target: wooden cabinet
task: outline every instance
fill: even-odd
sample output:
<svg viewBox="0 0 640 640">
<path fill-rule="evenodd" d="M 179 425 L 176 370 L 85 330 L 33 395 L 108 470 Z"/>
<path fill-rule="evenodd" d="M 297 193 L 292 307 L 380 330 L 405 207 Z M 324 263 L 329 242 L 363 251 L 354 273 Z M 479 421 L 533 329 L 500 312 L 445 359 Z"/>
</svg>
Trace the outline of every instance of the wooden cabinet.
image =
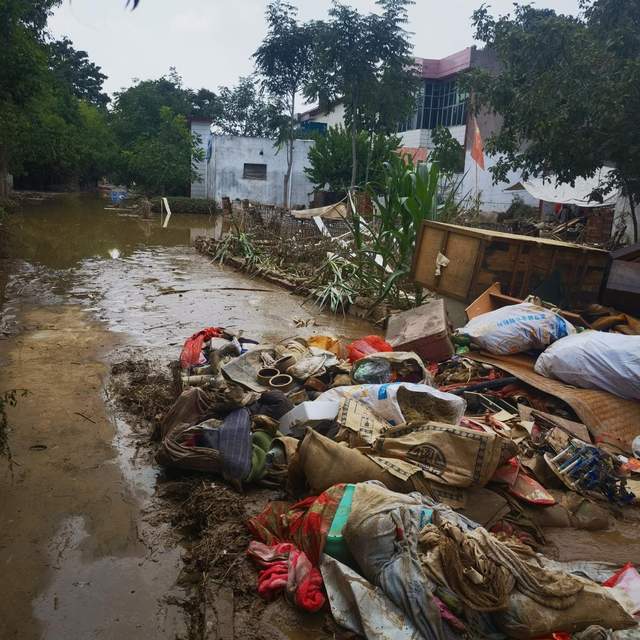
<svg viewBox="0 0 640 640">
<path fill-rule="evenodd" d="M 570 309 L 597 301 L 608 260 L 608 253 L 603 250 L 549 239 L 532 237 L 430 221 L 425 221 L 418 238 L 413 265 L 413 277 L 416 282 L 428 289 L 464 302 L 471 302 L 495 282 L 500 282 L 503 293 L 521 299 L 539 290 L 543 298 Z M 438 268 L 439 254 L 448 259 L 448 265 Z"/>
</svg>

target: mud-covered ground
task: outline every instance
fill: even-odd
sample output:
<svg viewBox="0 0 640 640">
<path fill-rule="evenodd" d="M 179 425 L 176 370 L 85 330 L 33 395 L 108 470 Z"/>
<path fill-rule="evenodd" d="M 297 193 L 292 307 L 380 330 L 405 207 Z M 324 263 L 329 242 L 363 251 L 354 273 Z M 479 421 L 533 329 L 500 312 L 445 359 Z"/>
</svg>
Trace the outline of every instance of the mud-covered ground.
<svg viewBox="0 0 640 640">
<path fill-rule="evenodd" d="M 271 496 L 258 493 L 240 497 L 214 478 L 168 477 L 154 464 L 151 437 L 154 423 L 172 397 L 170 364 L 186 336 L 205 326 L 225 325 L 265 342 L 297 334 L 327 333 L 351 338 L 371 330 L 355 320 L 320 314 L 302 300 L 265 283 L 216 266 L 190 248 L 195 236 L 216 233 L 216 221 L 204 216 L 174 215 L 166 231 L 157 221 L 104 210 L 105 203 L 87 197 L 63 196 L 27 208 L 15 216 L 9 259 L 1 260 L 7 283 L 0 319 L 0 392 L 15 388 L 29 391 L 9 413 L 13 466 L 0 459 L 0 556 L 3 578 L 0 588 L 0 639 L 86 640 L 90 638 L 128 639 L 319 637 L 334 635 L 324 616 L 302 618 L 282 601 L 266 605 L 255 596 L 255 574 L 242 553 L 248 537 L 241 523 Z M 138 393 L 135 383 L 117 394 L 112 383 L 129 372 L 123 364 L 129 360 L 150 362 L 148 372 L 137 375 L 150 379 L 159 393 L 152 400 Z"/>
<path fill-rule="evenodd" d="M 287 499 L 283 493 L 272 489 L 252 488 L 241 494 L 228 487 L 219 479 L 197 474 L 170 472 L 158 477 L 156 495 L 158 502 L 154 517 L 160 525 L 170 524 L 172 537 L 184 550 L 181 557 L 183 563 L 176 582 L 185 591 L 181 597 L 171 597 L 170 601 L 184 609 L 188 640 L 203 638 L 245 638 L 249 640 L 292 638 L 293 629 L 304 630 L 315 638 L 348 638 L 326 614 L 310 615 L 297 611 L 282 601 L 267 604 L 256 595 L 256 571 L 245 554 L 251 538 L 245 523 L 248 518 L 258 513 L 272 500 Z M 112 365 L 108 393 L 116 411 L 122 411 L 134 428 L 139 460 L 145 459 L 152 465 L 157 442 L 154 437 L 161 418 L 175 400 L 176 388 L 172 367 L 144 359 L 130 358 Z"/>
</svg>

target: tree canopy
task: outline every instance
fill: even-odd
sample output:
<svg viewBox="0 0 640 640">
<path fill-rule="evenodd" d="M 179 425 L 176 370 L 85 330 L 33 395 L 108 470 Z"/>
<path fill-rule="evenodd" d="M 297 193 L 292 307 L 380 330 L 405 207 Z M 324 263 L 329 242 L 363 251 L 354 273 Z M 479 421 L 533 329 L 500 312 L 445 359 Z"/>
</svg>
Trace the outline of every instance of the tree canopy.
<svg viewBox="0 0 640 640">
<path fill-rule="evenodd" d="M 334 192 L 344 192 L 351 186 L 352 157 L 351 150 L 351 132 L 340 126 L 329 128 L 325 135 L 318 136 L 314 146 L 310 149 L 308 158 L 309 166 L 305 170 L 305 174 L 319 191 L 326 188 Z M 376 133 L 371 136 L 366 131 L 359 131 L 357 137 L 357 153 L 364 161 L 358 164 L 357 184 L 363 184 L 370 181 L 376 183 L 382 182 L 383 166 L 397 150 L 401 140 L 396 136 Z"/>
<path fill-rule="evenodd" d="M 289 201 L 289 189 L 293 160 L 296 119 L 296 99 L 310 73 L 312 61 L 314 25 L 299 23 L 297 19 L 297 8 L 281 0 L 276 0 L 268 5 L 266 13 L 268 31 L 262 43 L 254 55 L 257 70 L 260 75 L 262 87 L 268 94 L 277 100 L 279 108 L 285 112 L 287 117 L 282 119 L 278 139 L 278 145 L 286 147 L 287 170 L 284 179 L 284 202 L 286 207 Z"/>
<path fill-rule="evenodd" d="M 148 193 L 159 193 L 163 195 L 185 195 L 195 174 L 192 163 L 201 157 L 199 141 L 192 136 L 187 118 L 193 116 L 213 118 L 219 109 L 218 99 L 213 93 L 205 89 L 194 91 L 183 87 L 182 79 L 173 67 L 168 74 L 155 80 L 143 80 L 116 94 L 111 119 L 112 126 L 120 151 L 114 174 L 122 182 L 136 184 Z"/>
<path fill-rule="evenodd" d="M 640 103 L 640 5 L 636 2 L 620 2 L 616 0 L 582 0 L 582 14 L 577 17 L 562 15 L 550 9 L 537 9 L 530 5 L 516 5 L 513 14 L 496 18 L 483 6 L 472 14 L 477 36 L 497 53 L 501 68 L 498 74 L 475 72 L 470 81 L 476 95 L 477 105 L 482 105 L 502 116 L 502 127 L 486 140 L 487 152 L 497 155 L 497 164 L 491 168 L 495 181 L 504 180 L 510 169 L 537 176 L 556 175 L 559 181 L 571 183 L 578 177 L 590 177 L 602 166 L 612 166 L 614 170 L 604 191 L 620 188 L 630 199 L 635 239 L 639 237 L 634 208 L 640 197 L 640 131 L 635 124 Z"/>
<path fill-rule="evenodd" d="M 234 88 L 220 87 L 218 97 L 220 108 L 217 116 L 213 121 L 215 130 L 220 134 L 246 136 L 275 138 L 282 122 L 282 115 L 279 103 L 266 99 L 261 93 L 254 77 L 242 77 Z"/>
<path fill-rule="evenodd" d="M 109 96 L 102 91 L 102 86 L 107 77 L 101 72 L 101 68 L 89 60 L 87 52 L 74 49 L 71 42 L 66 36 L 48 44 L 49 63 L 52 71 L 60 82 L 72 88 L 74 95 L 78 98 L 94 105 L 104 107 L 109 103 Z"/>
<path fill-rule="evenodd" d="M 195 176 L 195 163 L 202 159 L 203 153 L 192 136 L 185 115 L 177 114 L 169 106 L 162 106 L 159 111 L 160 124 L 155 134 L 139 136 L 124 152 L 126 163 L 127 177 L 141 187 L 149 194 L 182 194 Z"/>
<path fill-rule="evenodd" d="M 46 30 L 47 20 L 52 10 L 59 2 L 55 0 L 0 0 L 0 33 L 2 44 L 0 48 L 0 189 L 0 196 L 6 192 L 8 171 L 29 186 L 43 188 L 55 185 L 82 184 L 95 179 L 96 173 L 100 174 L 112 159 L 113 141 L 108 131 L 105 116 L 96 114 L 97 107 L 104 105 L 106 96 L 102 91 L 102 83 L 105 78 L 97 66 L 90 62 L 84 52 L 76 52 L 67 39 L 56 43 L 49 42 Z M 101 141 L 101 148 L 94 147 L 89 132 Z"/>
<path fill-rule="evenodd" d="M 392 129 L 415 107 L 414 97 L 417 86 L 413 70 L 414 66 L 408 35 L 404 29 L 407 19 L 407 9 L 412 0 L 376 0 L 382 14 L 372 13 L 364 14 L 349 6 L 334 0 L 329 12 L 329 20 L 315 23 L 315 43 L 312 72 L 304 92 L 308 99 L 319 101 L 321 108 L 328 108 L 340 101 L 344 104 L 346 123 L 352 133 L 352 186 L 357 183 L 358 169 L 357 138 L 359 130 L 375 131 Z"/>
</svg>

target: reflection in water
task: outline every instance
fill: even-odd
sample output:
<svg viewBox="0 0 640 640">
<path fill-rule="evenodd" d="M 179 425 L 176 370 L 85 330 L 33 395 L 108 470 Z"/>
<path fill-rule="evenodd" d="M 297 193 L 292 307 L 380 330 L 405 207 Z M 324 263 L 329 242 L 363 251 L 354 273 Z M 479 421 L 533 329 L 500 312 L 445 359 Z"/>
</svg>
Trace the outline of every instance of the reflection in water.
<svg viewBox="0 0 640 640">
<path fill-rule="evenodd" d="M 226 326 L 264 343 L 295 334 L 329 333 L 341 337 L 354 337 L 366 330 L 366 325 L 352 317 L 321 314 L 310 302 L 230 269 L 223 269 L 196 253 L 190 246 L 196 236 L 221 237 L 224 232 L 222 216 L 178 214 L 172 216 L 167 230 L 160 227 L 159 217 L 148 219 L 104 209 L 104 202 L 93 196 L 63 196 L 26 209 L 17 216 L 18 226 L 13 254 L 18 259 L 7 287 L 7 301 L 0 315 L 0 333 L 14 332 L 19 302 L 53 304 L 80 303 L 115 332 L 126 334 L 131 343 L 147 348 L 151 354 L 174 357 L 176 346 L 184 337 L 205 326 Z M 312 318 L 317 320 L 304 330 L 297 328 L 299 318 L 306 322 Z"/>
<path fill-rule="evenodd" d="M 161 229 L 158 215 L 148 220 L 132 213 L 124 214 L 112 209 L 106 211 L 107 202 L 91 195 L 72 194 L 51 198 L 38 205 L 27 205 L 13 216 L 16 226 L 15 241 L 11 250 L 12 256 L 23 259 L 31 263 L 59 269 L 74 267 L 85 258 L 113 256 L 111 250 L 119 250 L 119 257 L 129 256 L 141 245 L 173 246 L 180 245 L 189 245 L 196 235 L 211 235 L 215 226 L 223 224 L 220 216 L 185 214 L 173 215 L 167 229 Z M 192 228 L 199 230 L 195 235 L 190 232 Z"/>
</svg>

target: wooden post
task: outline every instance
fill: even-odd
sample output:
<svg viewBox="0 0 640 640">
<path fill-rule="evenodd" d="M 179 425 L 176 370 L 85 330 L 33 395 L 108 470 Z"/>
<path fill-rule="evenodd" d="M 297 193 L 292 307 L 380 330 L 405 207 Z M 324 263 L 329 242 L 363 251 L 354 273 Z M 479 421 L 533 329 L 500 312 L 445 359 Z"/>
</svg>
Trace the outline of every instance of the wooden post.
<svg viewBox="0 0 640 640">
<path fill-rule="evenodd" d="M 167 228 L 171 214 L 170 206 L 166 197 L 163 197 L 161 201 L 164 203 L 164 207 L 166 208 L 167 214 L 166 218 L 164 219 L 164 223 L 162 224 L 162 228 Z"/>
</svg>

